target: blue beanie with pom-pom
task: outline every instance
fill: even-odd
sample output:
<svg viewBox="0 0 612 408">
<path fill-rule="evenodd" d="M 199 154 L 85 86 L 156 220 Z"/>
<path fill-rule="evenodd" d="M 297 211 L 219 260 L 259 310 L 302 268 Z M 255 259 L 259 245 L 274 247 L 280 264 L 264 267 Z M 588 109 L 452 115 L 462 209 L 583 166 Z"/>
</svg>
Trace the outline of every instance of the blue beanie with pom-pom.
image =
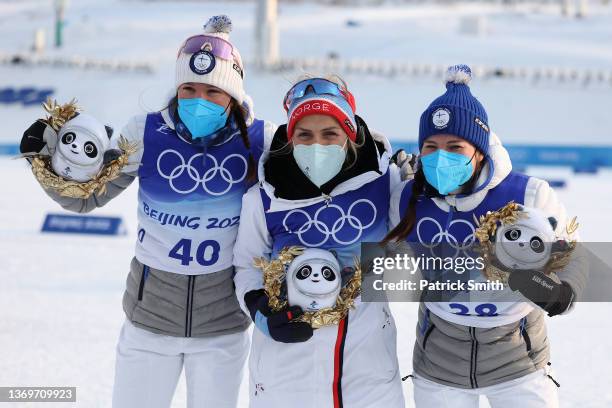
<svg viewBox="0 0 612 408">
<path fill-rule="evenodd" d="M 421 116 L 419 131 L 419 149 L 422 149 L 424 142 L 428 137 L 439 134 L 450 134 L 455 135 L 472 143 L 479 150 L 486 155 L 488 151 L 490 130 L 488 124 L 488 116 L 483 106 L 471 93 L 468 84 L 472 77 L 471 69 L 466 65 L 455 65 L 448 68 L 445 79 L 447 91 L 442 95 L 434 100 Z"/>
</svg>

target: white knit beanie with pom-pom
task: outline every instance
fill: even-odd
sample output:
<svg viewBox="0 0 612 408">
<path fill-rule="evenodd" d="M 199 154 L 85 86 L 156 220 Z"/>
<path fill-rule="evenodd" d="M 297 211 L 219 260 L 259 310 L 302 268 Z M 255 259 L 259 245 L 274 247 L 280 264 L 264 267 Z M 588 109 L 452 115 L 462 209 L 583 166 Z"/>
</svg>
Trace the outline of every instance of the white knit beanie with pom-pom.
<svg viewBox="0 0 612 408">
<path fill-rule="evenodd" d="M 183 45 L 176 60 L 175 83 L 177 88 L 182 84 L 190 82 L 207 84 L 215 86 L 223 90 L 235 99 L 241 106 L 245 100 L 245 92 L 243 86 L 244 67 L 239 53 L 237 48 L 233 46 L 233 57 L 230 61 L 215 56 L 212 62 L 208 61 L 208 69 L 201 70 L 192 62 L 192 57 L 197 56 L 198 52 L 191 54 L 182 52 Z M 224 15 L 212 16 L 204 26 L 203 35 L 220 38 L 229 42 L 229 34 L 232 29 L 232 24 L 230 18 Z"/>
</svg>

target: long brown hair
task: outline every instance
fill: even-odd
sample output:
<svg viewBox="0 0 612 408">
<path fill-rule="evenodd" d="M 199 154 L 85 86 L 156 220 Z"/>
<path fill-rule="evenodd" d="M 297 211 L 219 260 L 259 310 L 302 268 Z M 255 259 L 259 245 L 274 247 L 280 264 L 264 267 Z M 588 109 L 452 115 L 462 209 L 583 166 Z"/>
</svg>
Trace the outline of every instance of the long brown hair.
<svg viewBox="0 0 612 408">
<path fill-rule="evenodd" d="M 248 167 L 246 178 L 248 182 L 256 181 L 257 177 L 257 167 L 252 154 L 248 133 L 248 129 L 245 118 L 248 113 L 244 111 L 245 108 L 241 107 L 239 103 L 233 98 L 230 101 L 228 117 L 234 120 L 240 133 L 243 144 L 249 150 Z M 178 117 L 178 95 L 175 95 L 164 109 L 168 109 L 170 116 L 174 118 Z"/>
<path fill-rule="evenodd" d="M 405 240 L 411 232 L 416 221 L 416 206 L 418 201 L 424 194 L 426 184 L 426 180 L 421 166 L 415 174 L 413 179 L 411 195 L 408 204 L 407 211 L 398 224 L 392 230 L 388 232 L 381 244 L 387 244 L 392 241 L 396 241 L 397 242 Z M 477 162 L 474 173 L 470 179 L 465 185 L 469 186 L 473 186 L 475 182 L 479 177 L 484 166 L 485 161 L 484 158 Z"/>
<path fill-rule="evenodd" d="M 416 205 L 418 200 L 423 194 L 425 187 L 425 177 L 422 168 L 419 168 L 415 174 L 413 179 L 411 195 L 406 213 L 401 220 L 385 237 L 381 243 L 386 244 L 392 241 L 402 241 L 409 235 L 413 228 L 416 220 Z"/>
</svg>

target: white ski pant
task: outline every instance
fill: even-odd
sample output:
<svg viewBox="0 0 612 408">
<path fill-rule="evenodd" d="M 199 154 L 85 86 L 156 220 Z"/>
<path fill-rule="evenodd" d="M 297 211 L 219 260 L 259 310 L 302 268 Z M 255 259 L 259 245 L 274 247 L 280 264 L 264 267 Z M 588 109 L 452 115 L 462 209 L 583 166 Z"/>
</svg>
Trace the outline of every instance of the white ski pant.
<svg viewBox="0 0 612 408">
<path fill-rule="evenodd" d="M 547 375 L 546 370 L 542 369 L 538 371 L 520 378 L 491 386 L 475 389 L 462 389 L 443 385 L 418 377 L 413 378 L 415 408 L 479 408 L 479 398 L 482 394 L 488 401 L 492 408 L 559 408 L 559 403 L 557 387 Z"/>
<path fill-rule="evenodd" d="M 207 338 L 182 338 L 157 334 L 138 328 L 126 320 L 122 328 L 117 348 L 112 408 L 170 408 L 177 383 L 183 368 L 185 369 L 188 408 L 236 408 L 240 386 L 243 376 L 243 368 L 249 351 L 249 336 L 247 331 Z"/>
</svg>

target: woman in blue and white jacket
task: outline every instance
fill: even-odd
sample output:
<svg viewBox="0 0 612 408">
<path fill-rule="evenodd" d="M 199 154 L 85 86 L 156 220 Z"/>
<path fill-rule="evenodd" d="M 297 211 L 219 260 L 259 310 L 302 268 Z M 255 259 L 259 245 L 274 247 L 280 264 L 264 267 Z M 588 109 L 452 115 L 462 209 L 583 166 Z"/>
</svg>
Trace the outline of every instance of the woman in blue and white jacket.
<svg viewBox="0 0 612 408">
<path fill-rule="evenodd" d="M 584 287 L 586 271 L 583 258 L 576 255 L 565 269 L 557 273 L 558 279 L 552 279 L 537 271 L 522 271 L 510 274 L 509 285 L 512 290 L 518 291 L 531 301 L 489 301 L 480 305 L 474 302 L 425 301 L 421 303 L 418 316 L 417 337 L 413 355 L 414 382 L 414 397 L 417 408 L 479 408 L 479 395 L 485 395 L 493 408 L 558 408 L 557 385 L 548 372 L 550 352 L 543 309 L 551 316 L 567 312 L 573 299 Z M 472 95 L 468 86 L 471 76 L 469 67 L 461 65 L 449 68 L 446 83 L 447 91 L 431 103 L 421 116 L 419 134 L 420 164 L 413 180 L 401 184 L 394 192 L 391 200 L 390 219 L 392 228 L 385 241 L 407 241 L 410 246 L 422 247 L 447 242 L 447 249 L 467 250 L 474 242 L 475 220 L 488 211 L 496 211 L 511 201 L 538 209 L 557 220 L 557 234 L 563 236 L 566 223 L 566 212 L 555 193 L 545 181 L 512 171 L 512 165 L 508 154 L 497 137 L 490 132 L 487 114 L 481 103 Z"/>
<path fill-rule="evenodd" d="M 250 359 L 250 406 L 272 408 L 299 407 L 376 407 L 399 408 L 404 406 L 396 353 L 396 328 L 387 303 L 361 303 L 360 298 L 338 326 L 327 326 L 314 330 L 306 323 L 293 321 L 302 311 L 296 306 L 273 314 L 268 307 L 268 298 L 263 289 L 262 272 L 254 267 L 254 257 L 274 257 L 285 247 L 295 245 L 334 251 L 338 256 L 341 268 L 353 267 L 362 241 L 380 241 L 387 232 L 390 190 L 399 178 L 397 167 L 389 164 L 391 147 L 384 137 L 370 133 L 366 124 L 355 112 L 355 101 L 343 81 L 336 77 L 306 79 L 295 84 L 284 99 L 289 123 L 279 127 L 273 139 L 269 155 L 264 155 L 259 164 L 260 183 L 250 189 L 244 197 L 241 218 L 250 222 L 241 222 L 234 253 L 236 293 L 243 309 L 255 321 Z"/>
<path fill-rule="evenodd" d="M 176 62 L 176 93 L 165 110 L 133 117 L 120 134 L 138 147 L 119 178 L 106 185 L 107 194 L 95 194 L 87 199 L 74 199 L 60 196 L 49 190 L 48 194 L 66 209 L 84 213 L 104 205 L 119 194 L 138 177 L 138 236 L 123 301 L 126 316 L 117 347 L 113 408 L 169 408 L 181 370 L 185 370 L 188 407 L 236 407 L 249 345 L 247 330 L 251 320 L 240 310 L 233 287 L 233 249 L 240 219 L 242 196 L 256 180 L 256 164 L 264 148 L 266 138 L 270 140 L 275 128 L 272 124 L 254 119 L 251 102 L 243 88 L 243 65 L 238 51 L 229 41 L 231 23 L 225 15 L 210 18 L 203 32 L 188 38 L 180 48 Z M 51 130 L 39 122 L 26 131 L 21 151 L 40 151 Z M 117 146 L 119 134 L 111 139 L 111 145 Z"/>
</svg>

